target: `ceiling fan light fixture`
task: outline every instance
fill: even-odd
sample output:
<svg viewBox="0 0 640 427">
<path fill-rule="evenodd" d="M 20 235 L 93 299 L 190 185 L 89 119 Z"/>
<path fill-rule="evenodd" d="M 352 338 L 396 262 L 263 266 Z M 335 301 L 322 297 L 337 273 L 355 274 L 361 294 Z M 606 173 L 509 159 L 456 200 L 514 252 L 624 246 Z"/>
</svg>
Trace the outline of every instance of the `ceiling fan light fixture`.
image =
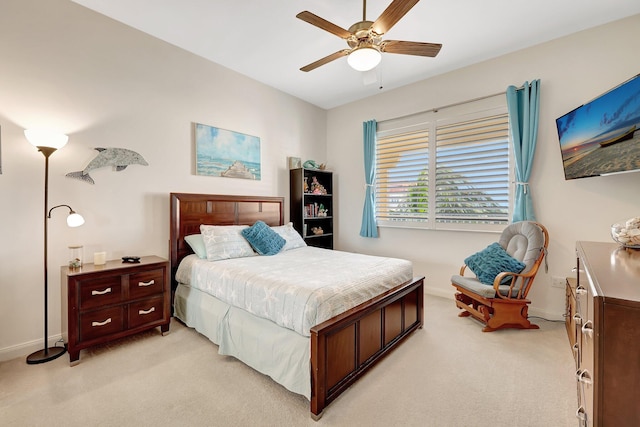
<svg viewBox="0 0 640 427">
<path fill-rule="evenodd" d="M 348 64 L 354 69 L 358 71 L 368 71 L 376 67 L 380 63 L 381 59 L 381 55 L 380 51 L 372 47 L 361 47 L 356 49 L 350 53 L 347 59 Z"/>
</svg>

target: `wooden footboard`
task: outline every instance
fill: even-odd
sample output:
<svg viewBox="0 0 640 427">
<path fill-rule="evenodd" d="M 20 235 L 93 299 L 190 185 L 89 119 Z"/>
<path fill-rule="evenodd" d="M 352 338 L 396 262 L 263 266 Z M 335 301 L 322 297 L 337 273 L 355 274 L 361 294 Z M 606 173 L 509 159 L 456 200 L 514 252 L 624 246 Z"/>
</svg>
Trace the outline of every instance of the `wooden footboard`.
<svg viewBox="0 0 640 427">
<path fill-rule="evenodd" d="M 361 376 L 378 361 L 398 345 L 411 333 L 423 325 L 423 291 L 424 277 L 420 277 L 401 285 L 344 313 L 316 326 L 311 329 L 311 354 L 312 384 L 310 409 L 313 419 L 319 419 L 325 407 Z"/>
</svg>

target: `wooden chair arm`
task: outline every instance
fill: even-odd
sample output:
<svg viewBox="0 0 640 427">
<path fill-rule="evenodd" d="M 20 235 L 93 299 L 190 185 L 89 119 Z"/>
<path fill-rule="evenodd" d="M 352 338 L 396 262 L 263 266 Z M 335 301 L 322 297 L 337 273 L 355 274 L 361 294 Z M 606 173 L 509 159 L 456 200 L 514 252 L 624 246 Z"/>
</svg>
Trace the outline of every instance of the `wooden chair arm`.
<svg viewBox="0 0 640 427">
<path fill-rule="evenodd" d="M 526 273 L 522 273 L 504 272 L 499 273 L 494 280 L 493 286 L 497 296 L 503 299 L 521 299 L 526 298 L 526 294 L 523 296 L 523 292 L 526 288 L 527 280 L 534 277 L 536 274 L 538 265 L 536 264 L 533 268 Z M 501 285 L 501 281 L 507 276 L 511 276 L 511 281 L 509 285 L 509 290 L 507 295 L 503 295 L 499 290 L 499 286 Z M 519 277 L 521 278 L 523 284 L 515 297 L 512 296 L 513 288 Z"/>
<path fill-rule="evenodd" d="M 467 267 L 465 263 L 460 269 L 459 274 L 460 276 L 464 276 L 464 273 Z"/>
</svg>

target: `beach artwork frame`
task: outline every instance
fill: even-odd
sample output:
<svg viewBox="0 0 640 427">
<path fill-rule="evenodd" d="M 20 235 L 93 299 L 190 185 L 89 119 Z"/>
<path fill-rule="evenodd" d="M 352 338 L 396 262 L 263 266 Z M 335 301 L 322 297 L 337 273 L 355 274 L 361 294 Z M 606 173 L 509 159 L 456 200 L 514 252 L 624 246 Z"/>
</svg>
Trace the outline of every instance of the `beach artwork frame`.
<svg viewBox="0 0 640 427">
<path fill-rule="evenodd" d="M 194 131 L 196 151 L 196 175 L 213 176 L 257 180 L 261 180 L 261 162 L 260 141 L 259 137 L 202 124 L 194 123 L 195 127 Z"/>
</svg>

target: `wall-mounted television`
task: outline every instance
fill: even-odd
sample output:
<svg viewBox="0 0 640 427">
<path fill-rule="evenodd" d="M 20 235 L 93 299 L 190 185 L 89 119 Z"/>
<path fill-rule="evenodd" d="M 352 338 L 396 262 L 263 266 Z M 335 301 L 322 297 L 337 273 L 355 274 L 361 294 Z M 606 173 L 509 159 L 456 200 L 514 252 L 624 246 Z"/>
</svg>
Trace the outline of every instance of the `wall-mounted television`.
<svg viewBox="0 0 640 427">
<path fill-rule="evenodd" d="M 640 170 L 640 74 L 639 74 L 583 105 L 556 119 L 556 125 L 559 139 L 564 171 L 566 180 L 634 171 Z"/>
</svg>

